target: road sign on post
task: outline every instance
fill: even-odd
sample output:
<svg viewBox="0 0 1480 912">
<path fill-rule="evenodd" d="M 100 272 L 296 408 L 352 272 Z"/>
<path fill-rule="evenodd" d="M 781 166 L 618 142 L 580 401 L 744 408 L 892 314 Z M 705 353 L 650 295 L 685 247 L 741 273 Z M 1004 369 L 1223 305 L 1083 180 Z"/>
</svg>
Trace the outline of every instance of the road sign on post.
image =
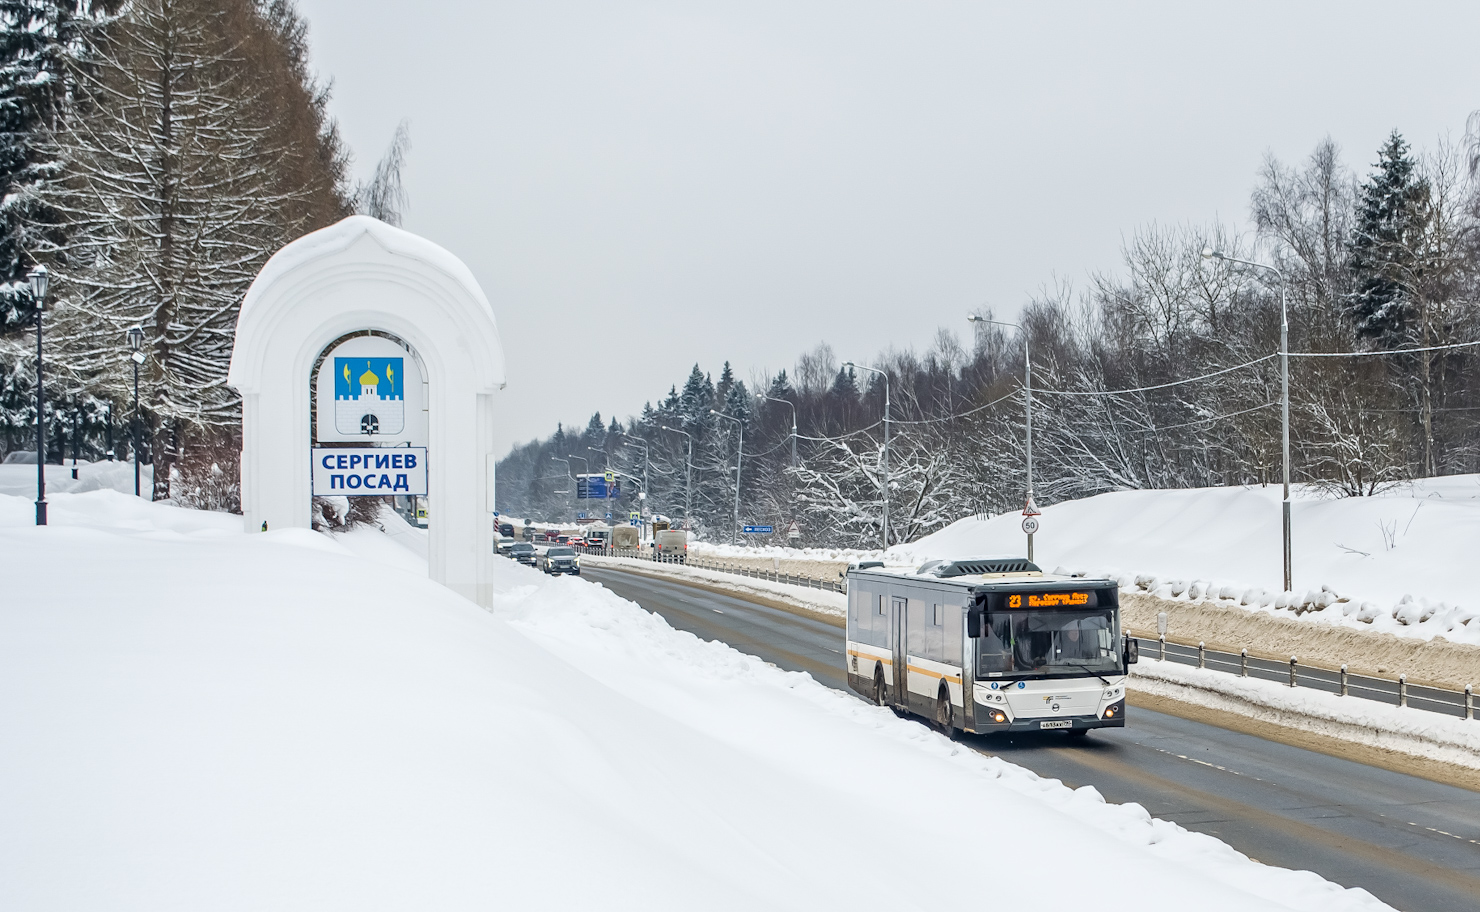
<svg viewBox="0 0 1480 912">
<path fill-rule="evenodd" d="M 774 531 L 774 527 L 770 525 L 750 525 L 742 527 L 745 534 L 772 534 Z"/>
<path fill-rule="evenodd" d="M 1034 516 L 1025 516 L 1022 522 L 1022 528 L 1025 533 L 1029 535 L 1035 534 L 1039 529 L 1039 520 Z"/>
<path fill-rule="evenodd" d="M 1027 497 L 1025 506 L 1022 515 L 1028 517 L 1041 515 L 1041 511 L 1037 506 L 1030 492 Z"/>
<path fill-rule="evenodd" d="M 800 538 L 801 536 L 799 524 L 794 519 L 790 524 L 787 533 L 787 537 L 794 540 Z"/>
</svg>

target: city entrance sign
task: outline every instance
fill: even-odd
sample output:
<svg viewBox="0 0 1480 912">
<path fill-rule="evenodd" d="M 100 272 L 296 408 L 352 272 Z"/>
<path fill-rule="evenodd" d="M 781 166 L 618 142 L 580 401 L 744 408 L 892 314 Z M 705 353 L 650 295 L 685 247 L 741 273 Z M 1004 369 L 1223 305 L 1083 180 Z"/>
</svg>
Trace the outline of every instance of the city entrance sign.
<svg viewBox="0 0 1480 912">
<path fill-rule="evenodd" d="M 357 448 L 314 448 L 312 452 L 312 493 L 316 496 L 383 496 L 388 495 L 427 496 L 427 448 Z"/>
<path fill-rule="evenodd" d="M 468 268 L 448 251 L 423 238 L 365 216 L 354 216 L 288 244 L 264 265 L 242 303 L 227 383 L 241 394 L 243 421 L 241 499 L 246 529 L 310 528 L 313 493 L 320 493 L 314 465 L 314 430 L 320 440 L 403 445 L 334 450 L 346 454 L 345 491 L 333 487 L 321 493 L 363 493 L 371 469 L 356 466 L 361 488 L 349 488 L 350 453 L 373 457 L 375 494 L 379 494 L 384 474 L 397 495 L 398 475 L 424 471 L 425 500 L 417 503 L 418 514 L 429 506 L 428 567 L 430 578 L 486 606 L 492 603 L 495 395 L 505 384 L 503 347 L 491 307 Z M 320 410 L 313 414 L 311 386 L 317 379 Z M 406 465 L 406 454 L 419 449 L 415 469 Z M 402 452 L 402 469 L 391 472 L 396 452 Z"/>
</svg>

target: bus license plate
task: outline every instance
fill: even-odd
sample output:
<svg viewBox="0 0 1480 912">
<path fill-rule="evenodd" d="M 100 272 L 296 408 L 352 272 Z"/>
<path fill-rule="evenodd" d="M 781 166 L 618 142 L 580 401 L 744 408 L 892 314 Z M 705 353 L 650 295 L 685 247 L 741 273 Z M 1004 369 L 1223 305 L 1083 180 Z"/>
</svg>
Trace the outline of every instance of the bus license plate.
<svg viewBox="0 0 1480 912">
<path fill-rule="evenodd" d="M 1065 729 L 1072 728 L 1072 720 L 1045 720 L 1040 722 L 1040 729 Z"/>
</svg>

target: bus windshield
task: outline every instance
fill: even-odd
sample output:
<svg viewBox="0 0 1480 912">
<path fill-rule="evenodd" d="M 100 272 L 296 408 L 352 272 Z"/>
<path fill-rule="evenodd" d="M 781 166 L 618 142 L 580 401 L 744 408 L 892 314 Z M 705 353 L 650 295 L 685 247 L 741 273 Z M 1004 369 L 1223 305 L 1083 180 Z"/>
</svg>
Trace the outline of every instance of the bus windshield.
<svg viewBox="0 0 1480 912">
<path fill-rule="evenodd" d="M 1091 674 L 1123 674 L 1117 611 L 1108 608 L 1099 610 L 1063 611 L 997 611 L 985 615 L 981 637 L 977 640 L 978 660 L 978 678 L 1064 677 Z"/>
</svg>

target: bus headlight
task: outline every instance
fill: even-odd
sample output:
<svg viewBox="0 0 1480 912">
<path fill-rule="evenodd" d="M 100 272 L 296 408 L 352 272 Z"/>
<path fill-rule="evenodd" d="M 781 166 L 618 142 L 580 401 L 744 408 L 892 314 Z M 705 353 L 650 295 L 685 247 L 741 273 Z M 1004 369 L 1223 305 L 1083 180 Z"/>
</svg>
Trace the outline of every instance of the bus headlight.
<svg viewBox="0 0 1480 912">
<path fill-rule="evenodd" d="M 1003 724 L 1009 721 L 1003 709 L 998 707 L 986 707 L 986 721 L 990 723 Z"/>
</svg>

